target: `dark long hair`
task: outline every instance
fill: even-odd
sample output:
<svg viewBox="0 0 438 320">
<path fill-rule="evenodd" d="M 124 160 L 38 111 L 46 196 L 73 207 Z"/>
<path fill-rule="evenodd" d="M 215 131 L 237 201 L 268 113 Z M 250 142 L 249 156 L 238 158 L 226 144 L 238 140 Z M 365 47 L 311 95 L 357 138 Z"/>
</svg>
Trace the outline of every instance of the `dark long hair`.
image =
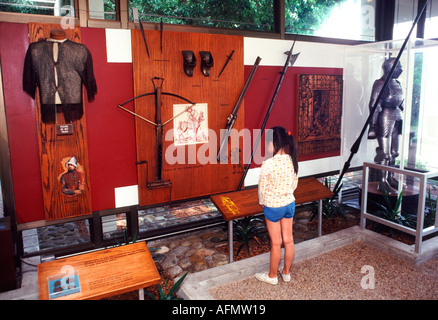
<svg viewBox="0 0 438 320">
<path fill-rule="evenodd" d="M 276 126 L 271 129 L 273 134 L 267 134 L 266 136 L 267 140 L 266 143 L 269 143 L 272 138 L 274 149 L 273 155 L 276 155 L 279 150 L 283 148 L 286 154 L 287 154 L 291 157 L 294 167 L 295 173 L 298 174 L 298 163 L 297 156 L 298 154 L 296 141 L 294 137 L 291 132 L 280 126 Z"/>
</svg>

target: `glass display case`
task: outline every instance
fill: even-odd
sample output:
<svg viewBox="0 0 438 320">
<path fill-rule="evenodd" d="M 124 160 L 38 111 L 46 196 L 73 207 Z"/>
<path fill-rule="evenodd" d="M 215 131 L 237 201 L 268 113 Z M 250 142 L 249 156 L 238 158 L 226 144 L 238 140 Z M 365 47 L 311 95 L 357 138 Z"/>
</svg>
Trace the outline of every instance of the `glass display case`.
<svg viewBox="0 0 438 320">
<path fill-rule="evenodd" d="M 436 78 L 438 74 L 438 41 L 419 39 L 410 39 L 400 59 L 402 72 L 397 79 L 403 91 L 402 123 L 398 149 L 399 156 L 395 157 L 395 165 L 402 168 L 424 171 L 436 171 L 438 167 L 438 153 L 436 147 L 438 139 L 438 91 L 436 87 Z M 382 42 L 358 45 L 347 48 L 345 53 L 343 107 L 343 121 L 341 169 L 350 155 L 352 147 L 366 123 L 370 112 L 370 103 L 374 82 L 384 76 L 383 64 L 387 58 L 396 58 L 405 40 L 393 40 Z M 368 127 L 367 127 L 358 151 L 351 160 L 350 168 L 362 167 L 363 162 L 375 162 L 376 149 L 379 145 L 377 139 L 368 139 Z"/>
<path fill-rule="evenodd" d="M 393 64 L 388 62 L 397 57 L 405 40 L 379 42 L 348 47 L 345 53 L 343 105 L 343 122 L 341 164 L 341 169 L 352 154 L 351 150 L 361 133 L 365 129 L 359 148 L 350 161 L 350 168 L 363 168 L 362 186 L 360 187 L 361 223 L 363 229 L 368 219 L 415 236 L 415 251 L 420 253 L 422 237 L 437 232 L 438 224 L 436 218 L 436 201 L 438 193 L 438 154 L 436 146 L 438 139 L 438 91 L 436 87 L 436 77 L 438 73 L 438 41 L 419 39 L 411 39 L 407 44 L 401 56 L 399 69 L 396 68 L 386 90 L 380 90 Z M 369 118 L 370 110 L 375 106 L 375 119 Z M 374 123 L 378 133 L 369 130 Z M 382 103 L 377 105 L 376 100 Z"/>
</svg>

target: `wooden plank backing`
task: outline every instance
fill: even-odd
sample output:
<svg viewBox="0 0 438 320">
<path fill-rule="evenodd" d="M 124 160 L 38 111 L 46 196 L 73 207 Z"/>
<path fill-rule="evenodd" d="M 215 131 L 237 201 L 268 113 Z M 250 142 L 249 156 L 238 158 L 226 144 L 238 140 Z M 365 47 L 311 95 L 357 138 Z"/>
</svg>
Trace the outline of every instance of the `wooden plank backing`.
<svg viewBox="0 0 438 320">
<path fill-rule="evenodd" d="M 83 215 L 91 214 L 91 194 L 88 164 L 88 154 L 85 111 L 80 120 L 73 121 L 73 135 L 57 135 L 55 123 L 43 123 L 41 120 L 41 110 L 38 91 L 35 101 L 39 149 L 42 180 L 43 199 L 45 218 L 48 221 L 61 219 Z M 74 156 L 77 159 L 79 168 L 82 173 L 84 190 L 79 194 L 73 196 L 62 193 L 60 179 L 61 175 L 67 170 L 65 165 L 69 159 Z M 51 29 L 61 29 L 60 25 L 52 24 L 47 24 L 29 23 L 29 35 L 31 43 L 43 39 L 49 38 Z M 73 29 L 65 29 L 66 36 L 69 40 L 80 43 L 81 41 L 80 29 L 78 25 Z M 57 115 L 58 124 L 66 124 L 61 110 L 58 110 Z"/>
<path fill-rule="evenodd" d="M 173 188 L 148 189 L 147 182 L 155 181 L 155 169 L 158 161 L 155 149 L 156 141 L 155 127 L 147 122 L 135 117 L 136 133 L 137 161 L 144 161 L 138 167 L 139 201 L 140 205 L 146 205 L 213 194 L 237 189 L 243 172 L 243 139 L 240 139 L 239 146 L 233 153 L 234 161 L 224 164 L 214 163 L 220 143 L 220 130 L 225 128 L 227 118 L 232 111 L 244 85 L 243 38 L 239 36 L 215 35 L 178 32 L 163 32 L 163 49 L 160 51 L 160 31 L 145 31 L 150 57 L 147 56 L 144 42 L 140 30 L 132 30 L 132 44 L 134 91 L 134 96 L 155 92 L 151 78 L 157 77 L 164 78 L 161 91 L 182 96 L 195 103 L 208 103 L 208 128 L 216 134 L 209 137 L 209 143 L 174 147 L 171 132 L 174 127 L 173 120 L 164 126 L 165 141 L 163 147 L 163 180 L 170 180 Z M 143 117 L 155 122 L 156 109 L 154 94 L 136 99 L 126 107 Z M 163 123 L 173 117 L 173 105 L 187 103 L 183 100 L 170 96 L 162 96 L 161 119 Z M 183 68 L 182 50 L 193 50 L 197 61 L 192 78 L 186 75 Z M 201 60 L 200 51 L 209 51 L 215 61 L 208 78 L 201 73 Z M 244 105 L 242 104 L 234 128 L 239 131 L 243 128 L 244 114 Z M 219 72 L 233 49 L 235 53 L 222 74 L 218 79 Z M 199 159 L 206 155 L 210 157 L 206 164 Z M 182 156 L 183 161 L 173 163 L 178 154 Z M 173 154 L 166 153 L 173 149 Z"/>
</svg>

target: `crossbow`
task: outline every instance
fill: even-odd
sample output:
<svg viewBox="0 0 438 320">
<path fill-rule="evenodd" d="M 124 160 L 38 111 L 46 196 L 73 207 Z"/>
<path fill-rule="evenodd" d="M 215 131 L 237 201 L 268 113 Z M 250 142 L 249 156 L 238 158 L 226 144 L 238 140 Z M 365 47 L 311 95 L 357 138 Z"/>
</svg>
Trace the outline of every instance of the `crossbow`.
<svg viewBox="0 0 438 320">
<path fill-rule="evenodd" d="M 155 169 L 155 181 L 149 182 L 147 177 L 147 187 L 150 189 L 171 186 L 171 180 L 163 180 L 163 127 L 177 117 L 188 111 L 197 104 L 179 95 L 161 91 L 162 85 L 164 81 L 164 78 L 155 77 L 151 79 L 154 87 L 154 91 L 149 93 L 142 94 L 132 98 L 122 103 L 117 105 L 121 109 L 154 126 L 156 134 L 156 149 L 157 165 Z M 155 122 L 145 118 L 123 107 L 125 104 L 142 97 L 149 96 L 154 94 L 155 98 L 155 107 L 156 109 Z M 191 105 L 187 107 L 184 110 L 163 123 L 161 121 L 161 96 L 163 95 L 173 96 L 187 102 Z M 138 161 L 137 164 L 148 163 L 144 160 L 142 161 Z"/>
</svg>

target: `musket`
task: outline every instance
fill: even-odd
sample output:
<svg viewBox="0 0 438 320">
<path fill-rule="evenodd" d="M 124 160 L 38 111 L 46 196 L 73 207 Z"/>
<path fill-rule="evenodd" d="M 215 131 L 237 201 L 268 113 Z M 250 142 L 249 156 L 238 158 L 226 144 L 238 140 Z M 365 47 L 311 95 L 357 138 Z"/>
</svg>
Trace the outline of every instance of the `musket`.
<svg viewBox="0 0 438 320">
<path fill-rule="evenodd" d="M 333 192 L 335 197 L 337 195 L 340 189 L 340 183 L 344 175 L 350 166 L 352 158 L 358 151 L 361 141 L 366 130 L 368 126 L 372 119 L 374 113 L 388 85 L 394 71 L 408 42 L 412 32 L 422 15 L 429 1 L 427 0 L 415 19 L 411 28 L 402 46 L 399 51 L 397 56 L 383 85 L 377 98 L 374 103 L 373 107 L 371 108 L 370 113 L 358 137 L 354 143 L 350 150 L 351 152 L 349 157 L 345 163 L 339 177 L 337 182 L 334 187 Z"/>
<path fill-rule="evenodd" d="M 234 50 L 232 50 L 232 51 L 228 57 L 218 76 L 218 79 L 222 73 L 225 69 L 230 60 L 231 60 L 234 53 Z"/>
<path fill-rule="evenodd" d="M 261 129 L 253 148 L 250 158 L 246 166 L 242 177 L 237 190 L 241 190 L 246 176 L 250 166 L 256 150 L 259 143 L 267 122 L 268 120 L 281 85 L 289 65 L 293 66 L 299 54 L 292 54 L 293 48 L 295 44 L 295 40 L 290 50 L 284 53 L 288 55 L 287 56 L 286 62 L 280 75 L 281 75 L 276 87 L 274 94 L 272 98 L 268 109 L 261 127 Z"/>
<path fill-rule="evenodd" d="M 235 105 L 231 114 L 228 116 L 224 134 L 217 156 L 217 160 L 220 161 L 222 157 L 223 148 L 226 146 L 232 129 L 237 118 L 238 112 L 248 89 L 251 83 L 255 73 L 260 63 L 261 59 L 262 58 L 258 57 L 257 58 L 247 79 L 245 84 Z"/>
</svg>

